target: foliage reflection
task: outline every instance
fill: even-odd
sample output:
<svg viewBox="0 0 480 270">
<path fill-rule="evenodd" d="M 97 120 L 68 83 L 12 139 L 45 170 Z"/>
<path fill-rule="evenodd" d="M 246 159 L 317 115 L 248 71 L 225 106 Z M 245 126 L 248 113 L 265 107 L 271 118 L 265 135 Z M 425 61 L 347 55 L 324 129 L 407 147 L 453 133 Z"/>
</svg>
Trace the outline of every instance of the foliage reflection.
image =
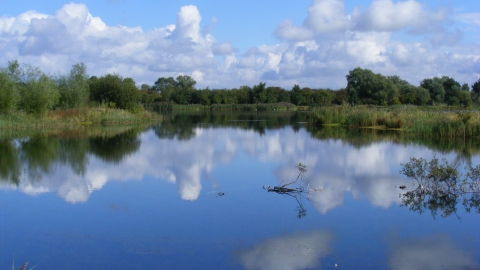
<svg viewBox="0 0 480 270">
<path fill-rule="evenodd" d="M 474 168 L 469 165 L 466 169 L 466 173 L 459 172 L 456 166 L 451 165 L 445 160 L 440 161 L 435 157 L 429 162 L 422 158 L 411 158 L 407 164 L 402 164 L 403 167 L 400 172 L 415 181 L 411 184 L 398 187 L 406 192 L 400 195 L 403 205 L 416 212 L 422 213 L 429 210 L 434 218 L 440 212 L 440 217 L 447 217 L 457 212 L 457 205 L 462 204 L 467 212 L 473 210 L 480 214 L 480 164 Z"/>
</svg>

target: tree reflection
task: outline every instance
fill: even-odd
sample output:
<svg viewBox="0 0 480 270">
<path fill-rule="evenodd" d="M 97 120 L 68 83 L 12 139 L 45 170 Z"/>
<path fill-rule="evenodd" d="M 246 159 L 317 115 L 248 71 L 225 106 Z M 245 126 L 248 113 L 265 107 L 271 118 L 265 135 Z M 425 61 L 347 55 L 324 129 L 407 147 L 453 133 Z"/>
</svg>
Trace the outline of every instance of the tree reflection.
<svg viewBox="0 0 480 270">
<path fill-rule="evenodd" d="M 44 134 L 38 134 L 21 143 L 20 150 L 20 158 L 23 164 L 25 164 L 27 169 L 28 177 L 31 181 L 35 181 L 41 179 L 43 174 L 50 174 L 56 161 L 58 162 L 60 145 L 58 139 L 51 138 Z"/>
<path fill-rule="evenodd" d="M 139 149 L 141 142 L 138 136 L 138 130 L 133 129 L 126 132 L 110 137 L 95 137 L 90 139 L 90 152 L 94 154 L 101 159 L 108 162 L 118 163 L 128 156 L 134 153 Z"/>
<path fill-rule="evenodd" d="M 407 164 L 403 164 L 400 173 L 414 180 L 412 184 L 400 186 L 404 193 L 400 194 L 403 206 L 407 206 L 410 210 L 421 213 L 429 210 L 434 218 L 439 212 L 442 217 L 447 217 L 457 212 L 457 206 L 461 203 L 468 213 L 473 210 L 480 214 L 480 164 L 475 167 L 467 166 L 464 173 L 457 170 L 458 166 L 454 166 L 450 164 L 444 159 L 440 162 L 435 156 L 430 162 L 422 158 L 411 158 Z"/>
<path fill-rule="evenodd" d="M 20 164 L 18 156 L 18 150 L 13 142 L 7 141 L 0 141 L 0 180 L 4 179 L 16 185 L 19 185 L 21 171 L 20 168 Z"/>
<path fill-rule="evenodd" d="M 92 138 L 60 138 L 40 132 L 30 136 L 26 139 L 8 139 L 0 140 L 0 181 L 8 182 L 14 185 L 19 185 L 20 179 L 24 177 L 31 181 L 38 181 L 45 175 L 53 173 L 59 164 L 67 165 L 72 168 L 73 172 L 78 175 L 85 175 L 87 166 L 89 161 L 89 154 L 93 154 L 105 161 L 118 163 L 126 157 L 139 150 L 140 141 L 137 135 L 140 131 L 136 129 L 131 129 L 125 132 L 123 128 L 121 134 L 114 130 Z"/>
</svg>

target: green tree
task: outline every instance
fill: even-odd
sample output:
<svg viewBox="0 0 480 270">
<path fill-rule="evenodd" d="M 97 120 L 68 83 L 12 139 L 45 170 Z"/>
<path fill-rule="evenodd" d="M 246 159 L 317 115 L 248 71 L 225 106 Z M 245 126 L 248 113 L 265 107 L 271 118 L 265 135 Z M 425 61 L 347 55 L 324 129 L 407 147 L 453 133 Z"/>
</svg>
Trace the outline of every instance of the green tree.
<svg viewBox="0 0 480 270">
<path fill-rule="evenodd" d="M 1 70 L 0 73 L 0 113 L 4 113 L 12 111 L 17 108 L 17 104 L 19 100 L 19 95 L 15 84 L 10 78 L 6 70 Z"/>
<path fill-rule="evenodd" d="M 472 96 L 475 101 L 478 101 L 478 97 L 480 96 L 480 78 L 473 84 L 472 84 L 471 88 Z"/>
<path fill-rule="evenodd" d="M 252 90 L 253 92 L 253 99 L 254 103 L 265 103 L 267 100 L 267 95 L 266 86 L 265 88 L 266 83 L 264 83 L 260 82 L 259 84 L 254 86 Z"/>
<path fill-rule="evenodd" d="M 290 98 L 292 103 L 298 106 L 304 105 L 306 102 L 305 98 L 302 94 L 302 91 L 299 85 L 295 84 L 292 89 L 290 93 Z"/>
<path fill-rule="evenodd" d="M 19 103 L 19 108 L 23 110 L 27 113 L 35 115 L 37 117 L 42 117 L 46 115 L 47 111 L 51 109 L 58 104 L 60 95 L 56 84 L 54 80 L 45 74 L 41 72 L 39 68 L 24 64 L 23 69 L 19 66 L 17 61 L 9 62 L 8 71 L 12 79 L 16 80 L 16 86 L 17 86 L 20 98 Z"/>
<path fill-rule="evenodd" d="M 172 77 L 164 78 L 166 77 L 162 77 L 157 80 L 152 88 L 156 91 L 162 94 L 162 101 L 169 102 L 171 101 L 171 98 L 173 93 L 176 89 L 177 88 L 177 84 L 174 78 Z"/>
<path fill-rule="evenodd" d="M 355 68 L 346 76 L 347 80 L 347 90 L 349 94 L 350 102 L 353 104 L 357 104 L 360 102 L 367 104 L 372 104 L 385 105 L 394 103 L 399 94 L 398 93 L 398 89 L 393 82 L 380 74 L 376 74 L 367 69 Z"/>
<path fill-rule="evenodd" d="M 445 95 L 446 93 L 443 84 L 443 80 L 437 77 L 435 77 L 431 79 L 425 79 L 421 82 L 420 86 L 429 91 L 430 97 L 431 100 L 442 103 L 445 101 Z"/>
<path fill-rule="evenodd" d="M 129 78 L 123 78 L 117 74 L 108 74 L 98 79 L 94 78 L 90 78 L 90 84 L 91 100 L 101 103 L 106 103 L 111 104 L 118 108 L 130 110 L 135 108 L 141 100 L 141 94 L 138 90 L 133 79 Z"/>
<path fill-rule="evenodd" d="M 207 105 L 207 106 L 211 104 L 211 95 L 212 93 L 208 87 L 207 88 L 203 90 L 199 90 L 197 94 L 197 98 L 199 103 L 203 105 Z"/>
<path fill-rule="evenodd" d="M 67 108 L 76 108 L 86 106 L 89 100 L 90 95 L 89 90 L 88 76 L 86 72 L 86 67 L 84 63 L 73 64 L 68 77 L 62 76 L 57 80 L 57 84 L 59 91 L 60 96 L 59 103 L 60 107 Z"/>
<path fill-rule="evenodd" d="M 250 104 L 254 101 L 252 99 L 253 93 L 253 91 L 251 87 L 247 86 L 241 86 L 237 91 L 237 102 L 240 104 Z"/>
<path fill-rule="evenodd" d="M 190 104 L 192 100 L 193 91 L 195 91 L 194 87 L 196 83 L 194 79 L 189 76 L 183 75 L 181 75 L 176 78 L 176 86 L 177 84 L 176 90 L 178 90 L 173 92 L 172 98 L 176 103 L 181 104 Z"/>
<path fill-rule="evenodd" d="M 324 105 L 329 105 L 331 104 L 333 99 L 333 95 L 330 91 L 321 89 L 319 90 L 314 91 L 313 96 L 315 105 L 316 104 Z"/>
</svg>

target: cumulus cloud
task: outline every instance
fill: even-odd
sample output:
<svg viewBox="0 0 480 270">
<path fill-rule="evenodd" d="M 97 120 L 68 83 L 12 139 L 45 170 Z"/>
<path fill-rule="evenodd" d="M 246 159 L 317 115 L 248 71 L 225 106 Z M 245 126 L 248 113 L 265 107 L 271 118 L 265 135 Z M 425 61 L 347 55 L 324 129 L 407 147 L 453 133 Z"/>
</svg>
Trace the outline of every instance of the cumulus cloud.
<svg viewBox="0 0 480 270">
<path fill-rule="evenodd" d="M 287 40 L 297 40 L 301 41 L 306 40 L 312 40 L 314 36 L 314 32 L 309 29 L 302 27 L 295 26 L 290 20 L 286 20 L 280 23 L 279 23 L 275 31 L 274 30 L 274 35 L 279 38 Z"/>
<path fill-rule="evenodd" d="M 348 15 L 343 0 L 312 0 L 302 25 L 296 25 L 290 20 L 280 20 L 276 28 L 272 30 L 274 36 L 282 40 L 279 44 L 254 44 L 243 52 L 236 49 L 236 45 L 228 41 L 218 42 L 214 35 L 213 26 L 220 22 L 215 18 L 207 25 L 202 25 L 202 16 L 197 7 L 192 5 L 180 7 L 176 21 L 145 32 L 141 27 L 130 27 L 119 25 L 107 25 L 102 19 L 91 14 L 86 5 L 71 3 L 65 5 L 53 14 L 43 14 L 33 11 L 28 11 L 15 17 L 4 16 L 0 18 L 0 63 L 15 59 L 27 63 L 33 63 L 49 74 L 61 74 L 72 65 L 81 61 L 87 65 L 90 75 L 102 76 L 108 73 L 116 73 L 134 78 L 138 82 L 151 84 L 159 78 L 182 75 L 197 76 L 199 89 L 207 86 L 233 88 L 242 85 L 253 85 L 264 79 L 267 84 L 289 89 L 296 83 L 302 87 L 339 89 L 346 86 L 345 74 L 357 67 L 367 68 L 377 73 L 396 75 L 416 85 L 423 79 L 443 74 L 470 85 L 478 79 L 477 64 L 480 58 L 478 43 L 467 43 L 464 39 L 474 40 L 478 21 L 476 13 L 453 13 L 450 9 L 439 6 L 429 10 L 419 1 L 376 0 L 363 9 L 356 8 Z M 462 26 L 466 25 L 471 29 L 467 34 Z"/>
<path fill-rule="evenodd" d="M 212 52 L 216 55 L 227 55 L 232 54 L 237 51 L 232 45 L 230 42 L 223 42 L 225 43 L 218 44 L 214 44 L 212 48 Z"/>
<path fill-rule="evenodd" d="M 414 33 L 422 33 L 435 32 L 441 29 L 440 24 L 444 22 L 448 13 L 446 9 L 442 9 L 437 11 L 429 12 L 425 10 L 422 4 L 413 0 L 393 2 L 392 0 L 375 0 L 366 10 L 362 11 L 355 9 L 352 15 L 352 19 L 355 23 L 355 28 L 359 30 L 392 31 L 408 28 Z"/>
<path fill-rule="evenodd" d="M 312 4 L 308 10 L 308 16 L 305 22 L 306 26 L 315 31 L 321 33 L 347 30 L 350 26 L 350 21 L 347 15 L 345 14 L 344 3 L 342 0 L 314 0 Z"/>
</svg>

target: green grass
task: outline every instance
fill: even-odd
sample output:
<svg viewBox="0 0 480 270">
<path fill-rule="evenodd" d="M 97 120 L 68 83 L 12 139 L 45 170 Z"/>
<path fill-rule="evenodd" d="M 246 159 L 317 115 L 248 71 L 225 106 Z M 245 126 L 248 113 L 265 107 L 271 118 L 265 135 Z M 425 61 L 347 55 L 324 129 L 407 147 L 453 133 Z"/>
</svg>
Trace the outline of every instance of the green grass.
<svg viewBox="0 0 480 270">
<path fill-rule="evenodd" d="M 344 105 L 342 106 L 336 106 L 315 108 L 311 113 L 310 124 L 314 126 L 331 125 L 336 124 L 356 128 L 370 128 L 398 130 L 408 134 L 429 137 L 476 137 L 480 136 L 480 113 L 476 111 L 450 111 L 424 110 L 414 106 L 410 106 L 382 107 L 378 108 L 373 106 L 352 106 Z"/>
</svg>

